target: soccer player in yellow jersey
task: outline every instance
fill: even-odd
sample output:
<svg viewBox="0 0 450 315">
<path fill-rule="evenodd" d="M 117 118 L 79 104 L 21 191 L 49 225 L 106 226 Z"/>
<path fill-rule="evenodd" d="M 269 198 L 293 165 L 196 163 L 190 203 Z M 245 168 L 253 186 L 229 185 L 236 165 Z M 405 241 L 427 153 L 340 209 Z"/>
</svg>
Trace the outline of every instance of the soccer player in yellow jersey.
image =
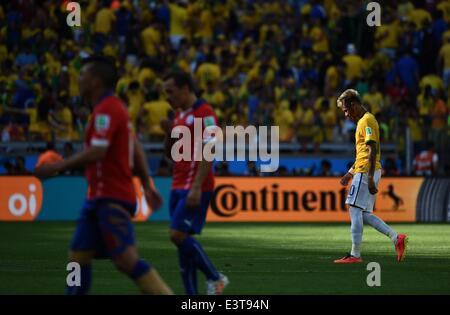
<svg viewBox="0 0 450 315">
<path fill-rule="evenodd" d="M 335 261 L 335 263 L 357 263 L 362 262 L 361 253 L 361 248 L 363 228 L 363 223 L 368 224 L 380 232 L 390 237 L 394 244 L 397 255 L 397 260 L 402 261 L 404 257 L 407 243 L 407 235 L 403 234 L 398 234 L 383 221 L 372 213 L 378 189 L 377 188 L 381 175 L 380 153 L 379 126 L 374 116 L 366 110 L 362 104 L 361 99 L 357 91 L 352 89 L 348 89 L 341 94 L 337 101 L 337 105 L 344 113 L 346 117 L 357 123 L 357 127 L 355 135 L 356 153 L 356 161 L 348 172 L 341 180 L 341 184 L 346 186 L 352 178 L 352 182 L 346 202 L 349 206 L 349 211 L 351 219 L 351 225 L 352 247 L 351 252 L 344 257 Z"/>
</svg>

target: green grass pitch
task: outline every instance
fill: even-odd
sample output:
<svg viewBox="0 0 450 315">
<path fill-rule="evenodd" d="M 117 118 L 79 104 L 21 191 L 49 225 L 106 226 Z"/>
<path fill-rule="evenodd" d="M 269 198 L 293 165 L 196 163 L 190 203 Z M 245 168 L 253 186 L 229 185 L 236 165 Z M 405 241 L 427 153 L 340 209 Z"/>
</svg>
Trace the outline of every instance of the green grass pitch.
<svg viewBox="0 0 450 315">
<path fill-rule="evenodd" d="M 409 234 L 410 238 L 406 261 L 397 263 L 393 246 L 387 237 L 366 226 L 363 238 L 363 264 L 336 265 L 332 261 L 346 253 L 350 246 L 350 229 L 348 224 L 240 223 L 208 223 L 199 239 L 219 270 L 229 276 L 231 283 L 225 293 L 230 294 L 450 294 L 450 224 L 392 224 L 397 231 Z M 63 294 L 66 275 L 66 253 L 76 223 L 59 222 L 9 223 L 1 222 L 0 227 L 0 294 Z M 176 250 L 168 240 L 167 223 L 136 223 L 137 237 L 141 255 L 152 263 L 177 294 L 183 293 L 177 262 Z M 94 261 L 92 294 L 139 294 L 130 280 L 115 270 L 108 260 Z M 370 272 L 365 268 L 369 262 L 378 262 L 381 266 L 381 287 L 368 287 L 365 280 Z M 204 292 L 204 277 L 199 273 L 199 289 Z"/>
</svg>

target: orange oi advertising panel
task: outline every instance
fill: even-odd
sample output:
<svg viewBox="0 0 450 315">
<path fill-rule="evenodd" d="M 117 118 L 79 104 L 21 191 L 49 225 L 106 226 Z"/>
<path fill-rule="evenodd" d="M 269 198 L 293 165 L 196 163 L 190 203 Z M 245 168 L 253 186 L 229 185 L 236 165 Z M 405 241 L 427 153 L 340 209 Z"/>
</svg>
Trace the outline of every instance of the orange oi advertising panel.
<svg viewBox="0 0 450 315">
<path fill-rule="evenodd" d="M 140 222 L 147 221 L 153 211 L 146 201 L 145 197 L 141 183 L 139 179 L 135 177 L 133 180 L 134 185 L 137 197 L 137 208 L 135 216 L 133 217 L 133 221 L 138 222 Z M 151 178 L 150 181 L 150 185 L 154 186 L 153 180 Z"/>
<path fill-rule="evenodd" d="M 0 192 L 0 221 L 34 221 L 39 214 L 42 205 L 43 195 L 41 182 L 36 177 L 2 177 Z"/>
<path fill-rule="evenodd" d="M 212 201 L 208 213 L 207 221 L 228 222 L 248 221 L 297 222 L 332 222 L 349 221 L 349 216 L 345 202 L 349 186 L 345 187 L 341 186 L 338 178 L 250 178 L 220 177 L 216 179 L 215 196 Z M 382 178 L 379 187 L 374 213 L 386 221 L 411 222 L 416 221 L 416 203 L 423 178 Z"/>
</svg>

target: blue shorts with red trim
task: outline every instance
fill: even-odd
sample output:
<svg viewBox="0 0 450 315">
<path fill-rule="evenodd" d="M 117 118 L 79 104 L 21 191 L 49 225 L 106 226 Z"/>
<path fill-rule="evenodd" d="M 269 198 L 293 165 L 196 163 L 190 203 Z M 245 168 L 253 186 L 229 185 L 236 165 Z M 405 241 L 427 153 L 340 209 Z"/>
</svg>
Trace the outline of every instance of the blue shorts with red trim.
<svg viewBox="0 0 450 315">
<path fill-rule="evenodd" d="M 190 190 L 176 189 L 171 191 L 169 207 L 171 222 L 170 228 L 175 230 L 184 232 L 190 234 L 200 234 L 205 224 L 208 207 L 213 196 L 213 192 L 202 192 L 200 205 L 197 207 L 189 208 L 185 207 L 187 196 Z"/>
<path fill-rule="evenodd" d="M 136 208 L 136 204 L 130 204 L 125 202 L 107 198 L 86 200 L 83 206 L 70 247 L 71 251 L 96 251 L 95 258 L 112 258 L 122 253 L 127 247 L 135 244 L 135 234 L 133 225 L 131 221 L 132 214 L 134 214 Z M 119 206 L 126 211 L 115 208 Z"/>
</svg>

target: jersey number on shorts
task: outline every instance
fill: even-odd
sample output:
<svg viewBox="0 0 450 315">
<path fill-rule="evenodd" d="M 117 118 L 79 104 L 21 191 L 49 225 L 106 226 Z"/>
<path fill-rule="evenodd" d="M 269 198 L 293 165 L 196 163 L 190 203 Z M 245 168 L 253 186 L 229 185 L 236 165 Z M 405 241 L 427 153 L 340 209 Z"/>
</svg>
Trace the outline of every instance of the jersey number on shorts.
<svg viewBox="0 0 450 315">
<path fill-rule="evenodd" d="M 350 188 L 349 196 L 352 196 L 354 192 L 355 188 L 354 184 L 353 186 L 352 184 Z"/>
</svg>

